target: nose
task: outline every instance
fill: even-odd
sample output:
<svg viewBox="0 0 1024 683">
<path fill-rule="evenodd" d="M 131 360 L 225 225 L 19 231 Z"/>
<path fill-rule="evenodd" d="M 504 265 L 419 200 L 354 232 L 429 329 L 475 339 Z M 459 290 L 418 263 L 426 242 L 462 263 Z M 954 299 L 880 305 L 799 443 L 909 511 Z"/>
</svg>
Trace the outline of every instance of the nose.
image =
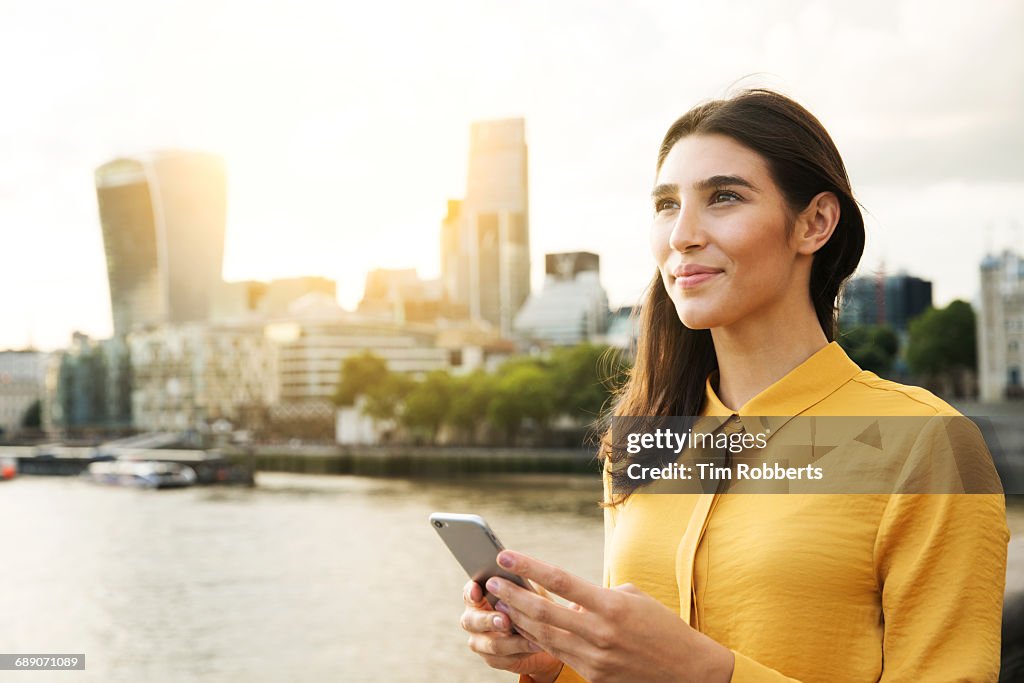
<svg viewBox="0 0 1024 683">
<path fill-rule="evenodd" d="M 669 246 L 679 252 L 683 252 L 692 247 L 703 247 L 706 243 L 706 235 L 700 224 L 697 212 L 692 206 L 692 202 L 683 202 L 669 235 Z"/>
</svg>

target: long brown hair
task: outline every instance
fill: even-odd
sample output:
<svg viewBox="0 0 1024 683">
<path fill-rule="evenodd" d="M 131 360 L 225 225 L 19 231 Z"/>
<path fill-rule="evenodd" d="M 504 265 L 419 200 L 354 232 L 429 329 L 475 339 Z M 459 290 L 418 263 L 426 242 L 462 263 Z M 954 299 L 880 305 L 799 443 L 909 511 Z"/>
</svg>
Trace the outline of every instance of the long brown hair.
<svg viewBox="0 0 1024 683">
<path fill-rule="evenodd" d="M 722 134 L 758 153 L 766 162 L 773 179 L 794 215 L 806 207 L 812 198 L 824 190 L 834 193 L 840 202 L 840 219 L 829 241 L 813 255 L 809 287 L 817 318 L 829 343 L 835 339 L 837 330 L 837 301 L 842 288 L 859 263 L 864 248 L 865 236 L 863 219 L 840 154 L 822 124 L 804 107 L 784 95 L 765 89 L 746 89 L 727 99 L 709 101 L 695 107 L 671 124 L 659 148 L 656 173 L 677 141 L 692 134 Z M 620 505 L 639 485 L 629 478 L 618 461 L 627 457 L 624 449 L 612 443 L 611 418 L 629 416 L 698 416 L 703 412 L 706 377 L 718 366 L 710 330 L 685 328 L 665 288 L 657 269 L 639 306 L 638 337 L 634 365 L 613 400 L 613 408 L 603 419 L 598 457 L 605 468 L 609 459 L 616 465 L 611 474 L 614 490 L 625 494 L 602 506 Z M 647 466 L 663 465 L 660 453 L 632 455 L 630 461 Z"/>
</svg>

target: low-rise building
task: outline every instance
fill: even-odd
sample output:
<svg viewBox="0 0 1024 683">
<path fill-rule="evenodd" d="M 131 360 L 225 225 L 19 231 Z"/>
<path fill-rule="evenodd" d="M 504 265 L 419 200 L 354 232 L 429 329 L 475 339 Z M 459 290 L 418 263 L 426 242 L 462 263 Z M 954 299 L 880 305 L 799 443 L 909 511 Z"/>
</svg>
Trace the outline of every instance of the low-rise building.
<svg viewBox="0 0 1024 683">
<path fill-rule="evenodd" d="M 134 332 L 128 337 L 133 373 L 132 408 L 135 428 L 142 430 L 167 430 L 204 429 L 222 418 L 237 427 L 249 429 L 260 428 L 265 407 L 277 401 L 273 351 L 262 324 L 236 325 L 195 323 L 176 326 L 164 326 Z"/>
<path fill-rule="evenodd" d="M 571 345 L 593 340 L 606 331 L 609 312 L 607 295 L 599 280 L 599 255 L 586 252 L 546 254 L 546 277 L 542 292 L 531 294 L 515 318 L 514 329 L 516 337 L 522 341 L 556 345 Z"/>
<path fill-rule="evenodd" d="M 10 436 L 21 430 L 27 420 L 33 422 L 37 421 L 29 413 L 34 410 L 40 411 L 45 392 L 45 380 L 49 354 L 32 349 L 0 351 L 0 438 Z M 36 415 L 41 422 L 41 412 Z"/>
<path fill-rule="evenodd" d="M 980 265 L 981 285 L 981 298 L 979 315 L 977 316 L 980 399 L 986 402 L 994 402 L 1009 398 L 1024 398 L 1024 260 L 1019 254 L 1006 250 L 1001 255 L 987 255 Z"/>
</svg>

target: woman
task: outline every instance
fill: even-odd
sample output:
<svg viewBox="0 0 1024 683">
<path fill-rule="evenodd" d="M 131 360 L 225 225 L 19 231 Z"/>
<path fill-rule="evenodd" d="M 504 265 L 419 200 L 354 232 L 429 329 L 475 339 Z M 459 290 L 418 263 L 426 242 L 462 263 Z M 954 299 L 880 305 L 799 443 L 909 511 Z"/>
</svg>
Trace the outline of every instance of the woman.
<svg viewBox="0 0 1024 683">
<path fill-rule="evenodd" d="M 497 559 L 510 569 L 572 602 L 568 608 L 496 578 L 486 585 L 500 600 L 492 611 L 475 582 L 466 584 L 462 621 L 471 648 L 492 667 L 518 673 L 522 682 L 579 681 L 995 681 L 999 670 L 1000 623 L 1008 536 L 1002 495 L 763 495 L 703 493 L 650 496 L 629 482 L 612 453 L 610 432 L 603 438 L 605 547 L 603 588 L 521 553 L 504 550 Z M 768 90 L 751 90 L 694 108 L 669 127 L 658 156 L 650 245 L 659 268 L 644 301 L 636 363 L 612 413 L 622 416 L 702 416 L 741 428 L 753 416 L 957 416 L 955 409 L 923 389 L 884 380 L 854 364 L 836 343 L 836 299 L 864 251 L 864 227 L 840 154 L 817 119 L 794 101 Z M 910 450 L 926 462 L 938 444 L 919 436 Z"/>
</svg>

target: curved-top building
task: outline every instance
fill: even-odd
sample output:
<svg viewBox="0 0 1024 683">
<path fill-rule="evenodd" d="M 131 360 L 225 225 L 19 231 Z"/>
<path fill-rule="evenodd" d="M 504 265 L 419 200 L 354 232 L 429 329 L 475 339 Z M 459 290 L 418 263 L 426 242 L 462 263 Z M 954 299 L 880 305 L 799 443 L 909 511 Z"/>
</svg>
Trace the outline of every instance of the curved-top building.
<svg viewBox="0 0 1024 683">
<path fill-rule="evenodd" d="M 137 324 L 177 323 L 207 319 L 211 295 L 221 283 L 226 221 L 226 174 L 222 160 L 213 154 L 181 151 L 167 151 L 116 159 L 101 166 L 94 173 L 106 256 L 115 335 L 124 335 Z"/>
</svg>

